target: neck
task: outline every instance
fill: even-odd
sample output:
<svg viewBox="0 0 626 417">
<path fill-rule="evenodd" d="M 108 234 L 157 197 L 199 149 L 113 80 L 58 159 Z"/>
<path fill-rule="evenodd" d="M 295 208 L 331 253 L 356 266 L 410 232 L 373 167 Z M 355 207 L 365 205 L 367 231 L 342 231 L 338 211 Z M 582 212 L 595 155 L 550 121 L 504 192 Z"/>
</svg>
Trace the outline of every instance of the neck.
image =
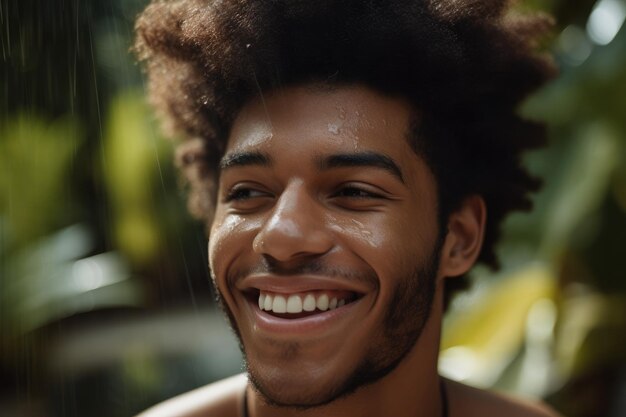
<svg viewBox="0 0 626 417">
<path fill-rule="evenodd" d="M 247 387 L 248 405 L 248 416 L 253 417 L 335 417 L 356 416 L 371 417 L 391 414 L 395 417 L 424 417 L 441 416 L 443 412 L 440 378 L 437 372 L 437 364 L 443 305 L 441 291 L 437 291 L 430 317 L 414 347 L 393 371 L 374 383 L 360 388 L 354 393 L 334 401 L 326 405 L 305 410 L 270 406 L 263 399 L 252 387 Z"/>
</svg>

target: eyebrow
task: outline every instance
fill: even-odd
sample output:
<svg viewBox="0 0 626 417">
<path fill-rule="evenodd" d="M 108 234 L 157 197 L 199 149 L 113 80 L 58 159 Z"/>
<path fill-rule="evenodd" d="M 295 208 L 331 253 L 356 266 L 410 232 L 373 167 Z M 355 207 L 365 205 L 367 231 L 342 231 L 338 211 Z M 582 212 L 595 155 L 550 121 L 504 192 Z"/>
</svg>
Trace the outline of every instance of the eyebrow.
<svg viewBox="0 0 626 417">
<path fill-rule="evenodd" d="M 380 168 L 387 171 L 404 183 L 403 174 L 399 167 L 392 158 L 383 154 L 375 152 L 358 152 L 360 153 L 339 154 L 335 154 L 323 157 L 319 159 L 318 166 L 320 170 L 326 170 L 334 168 L 351 167 L 371 167 Z"/>
<path fill-rule="evenodd" d="M 335 168 L 352 167 L 373 167 L 382 169 L 387 171 L 404 183 L 403 173 L 391 157 L 375 152 L 360 152 L 358 153 L 334 154 L 327 156 L 319 157 L 317 164 L 319 170 L 327 170 Z M 224 156 L 219 163 L 219 169 L 224 170 L 235 167 L 256 166 L 262 166 L 267 167 L 272 165 L 272 160 L 270 156 L 264 153 L 258 152 L 234 152 Z"/>
<path fill-rule="evenodd" d="M 218 169 L 223 170 L 235 167 L 254 166 L 271 166 L 271 158 L 266 154 L 259 152 L 234 152 L 224 156 L 220 161 Z"/>
</svg>

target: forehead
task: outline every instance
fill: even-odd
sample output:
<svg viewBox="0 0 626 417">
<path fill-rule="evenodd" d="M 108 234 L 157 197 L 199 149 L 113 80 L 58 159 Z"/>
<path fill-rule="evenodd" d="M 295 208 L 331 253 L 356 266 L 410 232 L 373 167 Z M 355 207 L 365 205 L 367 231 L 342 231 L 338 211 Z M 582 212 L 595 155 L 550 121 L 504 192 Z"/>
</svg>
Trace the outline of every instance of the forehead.
<svg viewBox="0 0 626 417">
<path fill-rule="evenodd" d="M 309 153 L 313 147 L 321 153 L 330 152 L 334 150 L 349 151 L 373 150 L 398 158 L 404 158 L 407 152 L 412 153 L 407 137 L 410 119 L 413 115 L 412 107 L 404 100 L 383 95 L 363 86 L 342 86 L 325 89 L 310 85 L 291 87 L 275 91 L 252 99 L 242 109 L 234 121 L 228 141 L 227 152 L 252 150 L 272 151 L 279 147 L 285 147 L 306 149 Z"/>
</svg>

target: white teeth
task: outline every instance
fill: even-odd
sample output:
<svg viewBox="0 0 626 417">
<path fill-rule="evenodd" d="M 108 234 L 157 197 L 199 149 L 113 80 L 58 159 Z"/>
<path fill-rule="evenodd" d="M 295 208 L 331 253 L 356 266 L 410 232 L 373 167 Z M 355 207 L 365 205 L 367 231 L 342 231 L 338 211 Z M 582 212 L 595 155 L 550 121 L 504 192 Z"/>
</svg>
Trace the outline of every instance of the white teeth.
<svg viewBox="0 0 626 417">
<path fill-rule="evenodd" d="M 311 294 L 307 294 L 304 300 L 303 305 L 303 310 L 309 312 L 314 311 L 316 308 L 316 302 L 315 297 Z"/>
<path fill-rule="evenodd" d="M 315 293 L 307 293 L 303 300 L 302 295 L 293 294 L 289 296 L 276 294 L 272 295 L 267 293 L 259 293 L 258 304 L 260 310 L 269 311 L 276 313 L 290 313 L 295 314 L 303 312 L 312 312 L 316 310 L 323 311 L 332 310 L 345 305 L 346 299 L 339 299 L 335 297 L 331 299 L 327 294 L 321 294 L 316 298 Z"/>
<path fill-rule="evenodd" d="M 287 303 L 287 308 L 286 306 L 287 313 L 301 313 L 303 308 L 303 305 L 302 300 L 299 296 L 295 295 L 292 295 L 288 298 Z"/>
<path fill-rule="evenodd" d="M 275 295 L 274 298 L 272 306 L 272 311 L 275 313 L 286 313 L 287 311 L 287 304 L 286 300 L 283 296 L 279 295 Z"/>
<path fill-rule="evenodd" d="M 319 310 L 324 311 L 328 310 L 329 304 L 329 298 L 327 294 L 322 294 L 318 299 L 316 305 Z"/>
</svg>

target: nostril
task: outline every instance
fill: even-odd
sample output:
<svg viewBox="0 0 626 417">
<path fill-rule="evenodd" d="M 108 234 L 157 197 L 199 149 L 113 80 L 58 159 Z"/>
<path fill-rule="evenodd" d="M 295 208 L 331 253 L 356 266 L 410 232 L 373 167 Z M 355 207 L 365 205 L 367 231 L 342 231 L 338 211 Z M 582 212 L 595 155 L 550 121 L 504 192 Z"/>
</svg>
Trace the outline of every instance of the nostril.
<svg viewBox="0 0 626 417">
<path fill-rule="evenodd" d="M 252 243 L 252 248 L 255 253 L 273 258 L 281 262 L 286 262 L 296 258 L 311 256 L 319 256 L 331 250 L 334 244 L 331 235 L 323 230 L 311 230 L 306 233 L 284 233 L 273 230 L 274 231 L 263 230 L 255 237 Z"/>
</svg>

